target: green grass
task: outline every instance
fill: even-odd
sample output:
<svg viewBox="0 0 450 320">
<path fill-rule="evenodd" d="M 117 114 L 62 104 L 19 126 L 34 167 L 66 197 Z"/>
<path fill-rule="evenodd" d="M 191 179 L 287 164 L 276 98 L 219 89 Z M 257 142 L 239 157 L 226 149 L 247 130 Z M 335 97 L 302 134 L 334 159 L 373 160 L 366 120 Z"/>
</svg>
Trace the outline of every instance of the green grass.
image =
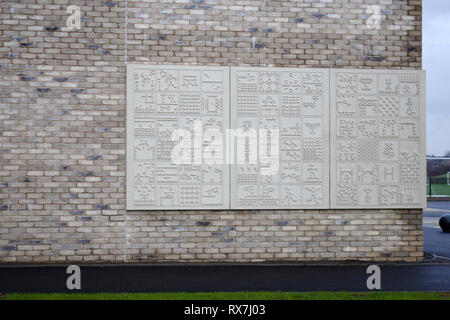
<svg viewBox="0 0 450 320">
<path fill-rule="evenodd" d="M 438 176 L 434 177 L 431 179 L 432 183 L 432 195 L 446 196 L 450 196 L 450 187 L 447 183 L 447 174 L 445 174 Z M 428 196 L 430 191 L 429 184 L 429 180 L 427 177 L 427 194 Z M 436 180 L 438 179 L 443 179 L 440 181 Z M 440 182 L 439 184 L 436 182 Z"/>
<path fill-rule="evenodd" d="M 442 293 L 414 292 L 312 292 L 308 293 L 282 292 L 216 292 L 212 293 L 106 293 L 84 294 L 80 293 L 70 294 L 61 293 L 45 294 L 29 294 L 17 293 L 5 294 L 0 300 L 450 300 L 450 292 Z"/>
<path fill-rule="evenodd" d="M 432 195 L 446 195 L 450 196 L 450 185 L 432 184 Z M 427 186 L 427 195 L 429 192 L 429 186 Z"/>
<path fill-rule="evenodd" d="M 438 176 L 432 177 L 435 178 L 443 178 L 447 179 L 447 174 L 443 174 Z"/>
</svg>

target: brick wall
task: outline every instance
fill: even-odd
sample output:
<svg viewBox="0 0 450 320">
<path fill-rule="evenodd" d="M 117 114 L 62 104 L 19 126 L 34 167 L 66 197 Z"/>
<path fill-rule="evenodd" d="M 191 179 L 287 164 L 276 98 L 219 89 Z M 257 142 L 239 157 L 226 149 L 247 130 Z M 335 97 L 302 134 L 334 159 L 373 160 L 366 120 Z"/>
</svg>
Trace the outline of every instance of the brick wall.
<svg viewBox="0 0 450 320">
<path fill-rule="evenodd" d="M 421 69 L 421 0 L 303 0 L 291 1 L 185 0 L 123 0 L 119 1 L 81 0 L 2 0 L 0 7 L 0 263 L 92 262 L 179 261 L 203 262 L 208 261 L 236 262 L 290 260 L 334 260 L 351 259 L 385 261 L 417 261 L 422 259 L 422 210 L 343 210 L 186 211 L 150 212 L 125 210 L 125 167 L 126 61 L 136 63 L 321 67 L 382 68 Z M 368 5 L 381 4 L 381 30 L 369 30 L 366 25 Z M 78 5 L 81 10 L 81 29 L 69 31 L 66 27 L 68 5 Z"/>
</svg>

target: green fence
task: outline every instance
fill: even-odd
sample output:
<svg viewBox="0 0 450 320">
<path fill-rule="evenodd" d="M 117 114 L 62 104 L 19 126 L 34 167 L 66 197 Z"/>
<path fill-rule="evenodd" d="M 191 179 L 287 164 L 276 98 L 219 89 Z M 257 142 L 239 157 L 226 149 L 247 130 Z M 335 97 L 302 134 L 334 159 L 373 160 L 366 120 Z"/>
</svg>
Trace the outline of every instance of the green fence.
<svg viewBox="0 0 450 320">
<path fill-rule="evenodd" d="M 427 178 L 427 193 L 428 197 L 440 197 L 449 196 L 450 198 L 450 187 L 448 179 L 444 178 Z"/>
</svg>

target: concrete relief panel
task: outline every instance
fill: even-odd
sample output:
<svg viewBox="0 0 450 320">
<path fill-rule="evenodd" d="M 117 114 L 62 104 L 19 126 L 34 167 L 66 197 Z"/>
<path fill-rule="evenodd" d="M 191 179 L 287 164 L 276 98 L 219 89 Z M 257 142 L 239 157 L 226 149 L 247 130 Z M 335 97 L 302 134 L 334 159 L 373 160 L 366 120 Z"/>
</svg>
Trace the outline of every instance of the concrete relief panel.
<svg viewBox="0 0 450 320">
<path fill-rule="evenodd" d="M 331 102 L 330 106 L 331 126 L 331 208 L 423 208 L 426 203 L 426 183 L 425 108 L 425 73 L 420 71 L 370 70 L 331 70 Z"/>
<path fill-rule="evenodd" d="M 229 205 L 228 193 L 229 187 L 228 179 L 229 175 L 228 168 L 224 158 L 225 143 L 222 139 L 223 132 L 229 127 L 229 67 L 209 67 L 154 65 L 128 65 L 127 84 L 127 210 L 184 210 L 207 209 L 227 209 Z"/>
<path fill-rule="evenodd" d="M 272 209 L 329 208 L 329 71 L 324 69 L 231 67 L 231 133 L 229 149 L 231 173 L 231 209 Z"/>
<path fill-rule="evenodd" d="M 386 208 L 421 208 L 425 206 L 425 76 L 423 71 L 377 70 L 330 70 L 324 69 L 231 67 L 220 67 L 129 65 L 127 87 L 127 209 L 134 210 L 269 209 Z"/>
</svg>

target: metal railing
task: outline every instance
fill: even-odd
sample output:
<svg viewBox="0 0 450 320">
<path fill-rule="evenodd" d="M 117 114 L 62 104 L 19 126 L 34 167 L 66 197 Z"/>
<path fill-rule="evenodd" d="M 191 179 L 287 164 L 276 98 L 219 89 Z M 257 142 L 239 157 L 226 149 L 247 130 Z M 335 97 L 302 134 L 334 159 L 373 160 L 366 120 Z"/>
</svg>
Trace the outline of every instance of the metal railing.
<svg viewBox="0 0 450 320">
<path fill-rule="evenodd" d="M 427 178 L 427 193 L 428 197 L 450 197 L 450 187 L 449 182 L 447 178 Z"/>
</svg>

